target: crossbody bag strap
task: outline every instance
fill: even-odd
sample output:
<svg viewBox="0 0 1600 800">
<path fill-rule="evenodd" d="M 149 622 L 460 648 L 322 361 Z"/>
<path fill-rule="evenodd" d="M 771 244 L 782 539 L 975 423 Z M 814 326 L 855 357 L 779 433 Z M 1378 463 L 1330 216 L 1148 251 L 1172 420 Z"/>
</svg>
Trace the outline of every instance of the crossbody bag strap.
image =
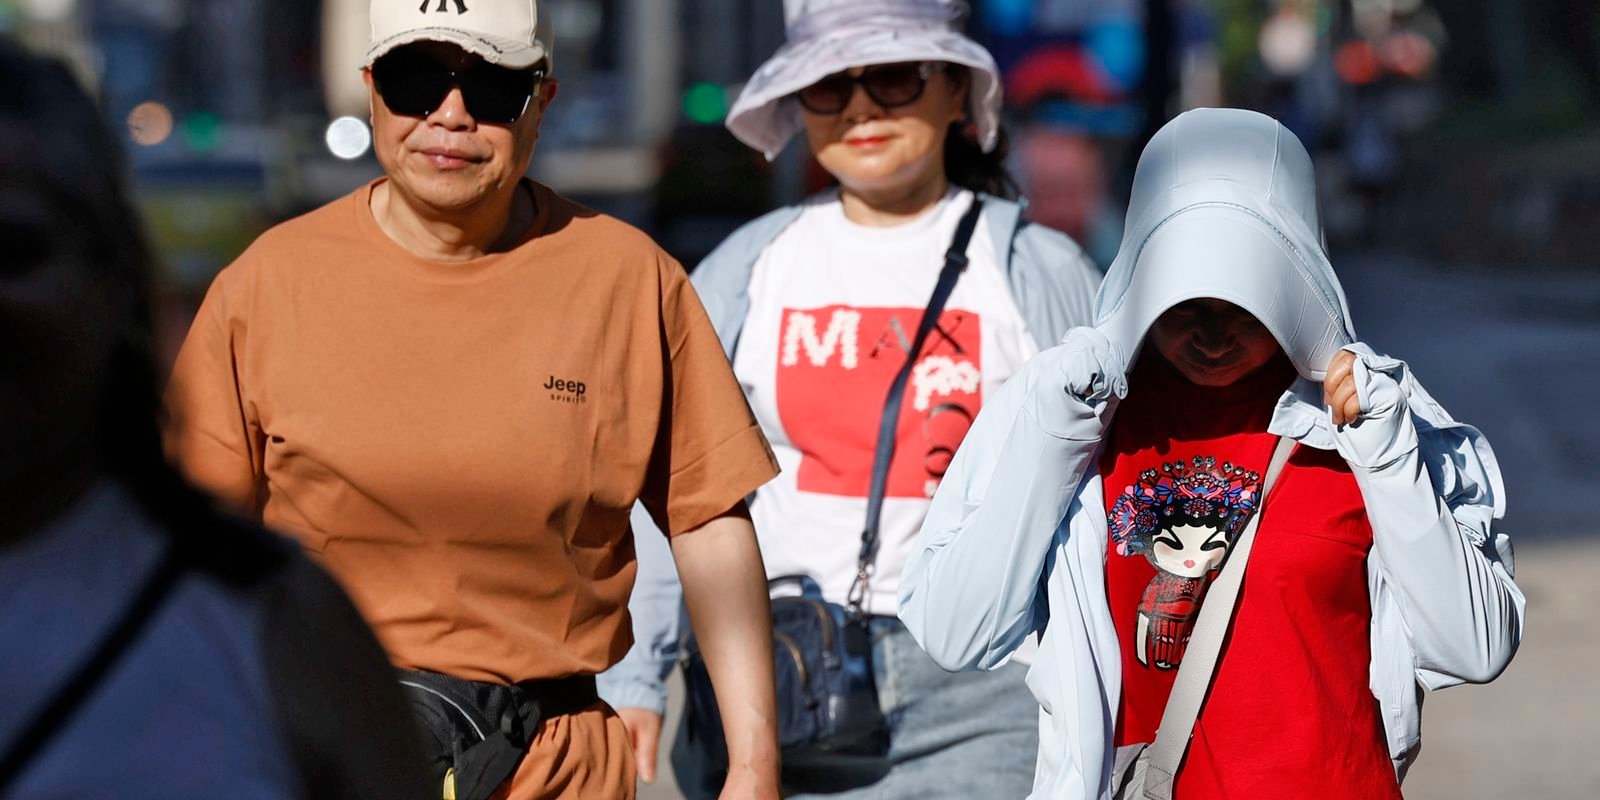
<svg viewBox="0 0 1600 800">
<path fill-rule="evenodd" d="M 848 597 L 849 608 L 854 616 L 863 617 L 867 589 L 877 548 L 882 509 L 889 471 L 895 448 L 896 436 L 905 387 L 927 337 L 935 326 L 952 291 L 969 262 L 966 252 L 981 215 L 983 200 L 974 192 L 972 203 L 958 223 L 936 284 L 913 338 L 904 364 L 894 378 L 887 395 L 880 421 L 867 500 L 867 511 L 858 560 L 858 571 Z"/>
<path fill-rule="evenodd" d="M 1288 437 L 1279 437 L 1263 480 L 1258 506 L 1231 551 L 1215 583 L 1208 589 L 1162 716 L 1155 740 L 1150 746 L 1144 794 L 1152 800 L 1172 800 L 1174 778 L 1187 750 L 1197 718 L 1209 688 L 1226 634 L 1236 609 L 1245 570 L 1255 536 L 1272 490 L 1295 445 Z"/>
<path fill-rule="evenodd" d="M 11 783 L 19 779 L 30 762 L 46 749 L 67 726 L 141 636 L 161 609 L 178 582 L 183 565 L 173 545 L 168 543 L 162 556 L 146 577 L 109 631 L 71 674 L 22 727 L 0 756 L 0 797 L 7 796 Z"/>
</svg>

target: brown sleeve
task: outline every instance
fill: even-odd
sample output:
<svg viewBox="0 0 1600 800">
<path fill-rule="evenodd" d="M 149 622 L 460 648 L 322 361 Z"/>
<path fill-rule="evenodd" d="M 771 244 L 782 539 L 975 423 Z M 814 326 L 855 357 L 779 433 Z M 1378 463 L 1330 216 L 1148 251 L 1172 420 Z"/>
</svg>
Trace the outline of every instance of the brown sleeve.
<svg viewBox="0 0 1600 800">
<path fill-rule="evenodd" d="M 245 320 L 230 315 L 226 285 L 234 266 L 214 280 L 193 322 L 175 362 L 165 398 L 168 419 L 165 434 L 167 454 L 189 480 L 237 512 L 253 518 L 258 515 L 263 471 L 263 435 L 258 421 L 254 419 L 241 382 L 243 346 L 247 328 Z"/>
<path fill-rule="evenodd" d="M 698 528 L 725 512 L 779 472 L 769 444 L 756 423 L 712 325 L 682 267 L 663 254 L 661 268 L 662 294 L 662 325 L 668 368 L 661 427 L 641 500 L 660 529 L 673 536 Z"/>
<path fill-rule="evenodd" d="M 344 593 L 322 570 L 297 553 L 290 565 L 266 590 L 267 614 L 263 631 L 264 662 L 278 712 L 300 772 L 305 797 L 338 800 L 423 800 L 440 797 L 426 774 L 421 734 L 401 695 L 396 675 L 378 643 Z"/>
</svg>

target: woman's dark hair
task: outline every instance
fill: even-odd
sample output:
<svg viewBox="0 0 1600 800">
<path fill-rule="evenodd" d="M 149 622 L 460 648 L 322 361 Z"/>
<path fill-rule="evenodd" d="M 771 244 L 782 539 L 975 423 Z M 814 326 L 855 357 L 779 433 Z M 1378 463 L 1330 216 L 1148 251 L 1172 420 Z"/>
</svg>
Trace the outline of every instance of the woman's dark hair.
<svg viewBox="0 0 1600 800">
<path fill-rule="evenodd" d="M 122 145 L 80 84 L 60 61 L 35 55 L 10 39 L 0 36 L 0 77 L 9 88 L 0 99 L 0 125 L 24 133 L 30 146 L 30 169 L 45 200 L 68 212 L 54 215 L 85 246 L 86 264 L 98 280 L 109 286 L 128 312 L 112 358 L 100 407 L 104 446 L 101 454 L 107 473 L 130 490 L 136 501 L 180 543 L 188 560 L 210 566 L 226 576 L 244 578 L 258 573 L 273 558 L 262 559 L 262 548 L 249 546 L 250 536 L 228 542 L 216 530 L 220 521 L 209 500 L 182 480 L 166 460 L 161 443 L 162 408 L 152 313 L 153 257 L 144 236 L 142 223 L 128 196 Z"/>
<path fill-rule="evenodd" d="M 954 185 L 1004 199 L 1015 200 L 1021 195 L 1020 188 L 1005 165 L 1009 150 L 1008 136 L 1003 126 L 998 129 L 995 147 L 989 153 L 984 151 L 967 122 L 953 123 L 947 134 L 944 149 L 944 163 L 948 180 Z M 962 65 L 948 64 L 945 71 L 954 80 L 965 84 L 971 90 L 972 82 L 970 69 Z"/>
</svg>

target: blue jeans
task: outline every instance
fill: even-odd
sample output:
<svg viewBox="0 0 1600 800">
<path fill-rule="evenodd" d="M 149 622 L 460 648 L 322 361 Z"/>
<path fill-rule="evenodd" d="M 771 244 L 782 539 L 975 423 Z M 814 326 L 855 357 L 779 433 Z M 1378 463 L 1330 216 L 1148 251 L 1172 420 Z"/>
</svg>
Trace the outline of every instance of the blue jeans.
<svg viewBox="0 0 1600 800">
<path fill-rule="evenodd" d="M 890 750 L 884 762 L 871 770 L 831 770 L 802 774 L 785 769 L 784 789 L 787 800 L 929 800 L 948 797 L 1023 798 L 1031 791 L 1038 743 L 1038 704 L 1023 682 L 1027 668 L 1013 663 L 991 672 L 946 672 L 928 657 L 897 618 L 875 617 L 872 621 L 874 667 L 880 706 L 890 726 Z M 716 797 L 717 776 L 703 776 L 696 754 L 676 745 L 672 757 L 678 782 L 688 797 Z"/>
</svg>

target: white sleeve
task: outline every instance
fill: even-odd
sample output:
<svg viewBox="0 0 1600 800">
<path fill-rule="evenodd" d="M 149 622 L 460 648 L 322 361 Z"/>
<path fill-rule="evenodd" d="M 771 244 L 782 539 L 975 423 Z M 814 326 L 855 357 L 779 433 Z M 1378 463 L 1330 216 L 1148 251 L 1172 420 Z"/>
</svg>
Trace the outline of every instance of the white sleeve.
<svg viewBox="0 0 1600 800">
<path fill-rule="evenodd" d="M 1041 626 L 1047 613 L 1039 589 L 1049 549 L 1080 483 L 1092 469 L 1111 399 L 1127 392 L 1119 358 L 1114 369 L 1104 369 L 1101 354 L 1087 352 L 1069 336 L 1067 342 L 1032 359 L 984 405 L 936 493 L 900 584 L 901 618 L 920 645 L 945 669 L 994 668 L 1004 663 L 1017 646 Z M 1084 385 L 1067 376 L 1083 376 L 1091 370 L 1098 387 L 1076 396 L 1062 386 Z"/>
<path fill-rule="evenodd" d="M 1357 345 L 1348 349 L 1357 354 L 1355 376 L 1364 411 L 1372 403 L 1387 409 L 1399 397 L 1394 420 L 1377 420 L 1380 430 L 1363 432 L 1358 425 L 1336 430 L 1335 442 L 1352 466 L 1374 532 L 1374 552 L 1380 576 L 1397 602 L 1413 650 L 1418 681 L 1431 690 L 1464 682 L 1484 683 L 1494 679 L 1507 667 L 1521 640 L 1526 601 L 1511 574 L 1509 538 L 1495 529 L 1503 504 L 1489 446 L 1475 429 L 1461 424 L 1437 428 L 1417 420 L 1404 402 L 1400 384 L 1412 385 L 1404 364 Z"/>
</svg>

